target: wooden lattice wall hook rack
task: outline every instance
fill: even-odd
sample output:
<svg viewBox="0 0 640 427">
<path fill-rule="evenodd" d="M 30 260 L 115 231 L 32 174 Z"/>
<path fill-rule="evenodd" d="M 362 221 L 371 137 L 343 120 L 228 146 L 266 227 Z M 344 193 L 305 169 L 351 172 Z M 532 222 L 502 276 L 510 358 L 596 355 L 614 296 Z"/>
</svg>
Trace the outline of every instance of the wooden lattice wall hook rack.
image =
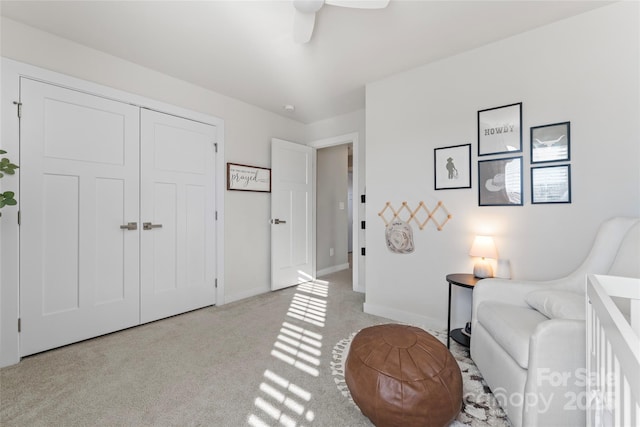
<svg viewBox="0 0 640 427">
<path fill-rule="evenodd" d="M 441 231 L 445 225 L 452 217 L 451 215 L 444 205 L 442 201 L 438 201 L 436 207 L 431 211 L 422 200 L 421 200 L 415 210 L 411 209 L 405 200 L 397 211 L 392 205 L 391 202 L 386 202 L 385 206 L 378 214 L 386 226 L 398 218 L 409 224 L 413 220 L 418 226 L 420 230 L 423 230 L 426 224 L 431 220 L 439 231 Z M 439 222 L 435 216 L 435 215 L 439 208 L 446 214 L 446 217 L 442 223 Z M 427 216 L 427 218 L 422 222 L 417 218 L 422 210 L 424 210 Z M 390 220 L 386 220 L 385 212 L 389 209 L 393 215 Z M 403 219 L 401 215 L 405 209 L 408 215 L 408 219 Z"/>
</svg>

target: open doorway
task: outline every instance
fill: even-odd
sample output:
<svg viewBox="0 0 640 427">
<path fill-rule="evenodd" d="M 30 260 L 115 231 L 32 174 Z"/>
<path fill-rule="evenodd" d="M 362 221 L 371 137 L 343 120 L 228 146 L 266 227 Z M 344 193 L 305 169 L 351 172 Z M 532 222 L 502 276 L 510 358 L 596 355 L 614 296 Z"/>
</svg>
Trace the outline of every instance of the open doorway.
<svg viewBox="0 0 640 427">
<path fill-rule="evenodd" d="M 353 268 L 353 206 L 353 157 L 353 145 L 349 143 L 348 148 L 347 181 L 348 179 L 347 188 L 348 226 L 348 242 L 347 246 L 348 250 L 348 256 L 349 268 Z"/>
<path fill-rule="evenodd" d="M 349 204 L 349 196 L 352 192 L 349 182 L 349 153 L 353 151 L 350 143 L 317 149 L 316 190 L 316 259 L 317 276 L 321 276 L 350 268 L 350 256 L 352 240 L 349 235 L 349 214 L 351 210 Z"/>
<path fill-rule="evenodd" d="M 351 227 L 347 227 L 347 232 L 350 233 L 351 239 L 352 260 L 351 263 L 353 290 L 359 292 L 365 292 L 365 258 L 361 250 L 364 245 L 365 237 L 365 230 L 360 227 L 361 222 L 365 217 L 365 205 L 361 198 L 365 194 L 364 183 L 364 162 L 359 160 L 362 147 L 359 146 L 359 133 L 352 133 L 315 141 L 308 144 L 310 146 L 319 150 L 327 147 L 344 146 L 351 155 L 351 161 L 347 160 L 347 164 L 351 164 L 352 178 L 352 189 L 351 198 L 353 202 L 352 207 L 352 215 L 349 219 L 348 212 L 348 202 L 345 200 L 345 211 L 347 214 L 348 222 Z M 322 267 L 318 266 L 317 271 L 322 272 Z M 339 210 L 340 204 L 334 204 Z M 329 253 L 329 247 L 325 252 Z"/>
</svg>

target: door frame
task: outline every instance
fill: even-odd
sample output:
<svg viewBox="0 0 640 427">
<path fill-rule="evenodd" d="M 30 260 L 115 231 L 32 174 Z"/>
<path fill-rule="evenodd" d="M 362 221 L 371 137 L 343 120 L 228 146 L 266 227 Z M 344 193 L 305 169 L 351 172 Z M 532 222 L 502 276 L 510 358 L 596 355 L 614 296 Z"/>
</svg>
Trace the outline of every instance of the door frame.
<svg viewBox="0 0 640 427">
<path fill-rule="evenodd" d="M 361 230 L 360 225 L 360 221 L 365 219 L 365 205 L 360 202 L 360 195 L 365 194 L 364 189 L 364 177 L 360 172 L 361 163 L 360 161 L 359 132 L 354 132 L 346 134 L 322 139 L 310 142 L 308 146 L 318 149 L 347 144 L 352 144 L 353 152 L 353 207 L 352 230 L 352 260 L 353 264 L 352 273 L 352 286 L 354 291 L 364 293 L 366 289 L 364 279 L 364 261 L 360 252 L 361 240 L 364 241 L 364 234 L 365 230 Z"/>
<path fill-rule="evenodd" d="M 0 110 L 2 148 L 8 151 L 8 157 L 17 162 L 20 147 L 19 136 L 19 121 L 17 115 L 17 107 L 9 104 L 20 99 L 20 78 L 24 77 L 117 101 L 216 126 L 217 131 L 216 182 L 216 208 L 217 212 L 216 233 L 216 260 L 217 282 L 216 305 L 224 305 L 224 200 L 225 188 L 224 119 L 194 111 L 56 72 L 6 58 L 1 58 L 1 80 L 0 84 L 2 104 Z M 12 207 L 3 209 L 0 219 L 0 368 L 20 362 L 20 352 L 18 326 L 19 310 L 19 241 L 18 210 L 21 202 L 18 196 L 18 208 Z M 19 174 L 1 180 L 2 188 L 13 189 L 19 188 Z"/>
</svg>

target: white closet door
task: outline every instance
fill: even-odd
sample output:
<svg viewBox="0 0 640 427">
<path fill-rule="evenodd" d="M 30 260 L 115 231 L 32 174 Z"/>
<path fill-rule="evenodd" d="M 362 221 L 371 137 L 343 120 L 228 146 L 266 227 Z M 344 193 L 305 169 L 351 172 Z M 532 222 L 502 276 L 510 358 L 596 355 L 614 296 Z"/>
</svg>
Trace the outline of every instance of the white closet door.
<svg viewBox="0 0 640 427">
<path fill-rule="evenodd" d="M 198 122 L 143 109 L 141 113 L 141 222 L 149 224 L 141 231 L 141 321 L 144 323 L 202 307 L 215 304 L 216 253 L 215 248 L 215 157 L 216 127 Z"/>
<path fill-rule="evenodd" d="M 139 324 L 139 231 L 120 228 L 130 222 L 137 223 L 139 216 L 139 109 L 134 106 L 23 78 L 20 83 L 22 108 L 20 168 L 21 187 L 20 192 L 20 308 L 22 323 L 20 345 L 23 356 Z"/>
</svg>

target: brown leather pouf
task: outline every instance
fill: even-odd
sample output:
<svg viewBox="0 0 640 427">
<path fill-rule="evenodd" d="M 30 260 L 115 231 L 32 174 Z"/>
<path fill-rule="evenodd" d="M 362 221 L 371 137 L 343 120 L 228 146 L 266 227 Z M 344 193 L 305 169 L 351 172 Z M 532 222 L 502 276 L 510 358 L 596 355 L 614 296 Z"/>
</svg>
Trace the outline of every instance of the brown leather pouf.
<svg viewBox="0 0 640 427">
<path fill-rule="evenodd" d="M 345 365 L 345 379 L 353 399 L 363 413 L 378 427 L 389 426 L 447 426 L 459 414 L 462 404 L 462 378 L 458 364 L 445 346 L 434 337 L 420 328 L 394 324 L 386 324 L 363 329 L 353 338 Z"/>
</svg>

